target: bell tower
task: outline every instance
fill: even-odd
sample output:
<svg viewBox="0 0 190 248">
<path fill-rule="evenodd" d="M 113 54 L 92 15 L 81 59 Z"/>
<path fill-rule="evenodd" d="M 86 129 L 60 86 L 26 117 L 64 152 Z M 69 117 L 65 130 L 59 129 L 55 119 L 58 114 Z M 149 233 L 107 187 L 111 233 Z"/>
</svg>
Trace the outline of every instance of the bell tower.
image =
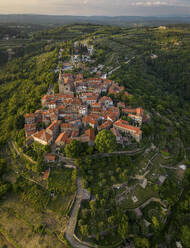
<svg viewBox="0 0 190 248">
<path fill-rule="evenodd" d="M 59 81 L 58 79 L 59 87 L 59 93 L 62 93 L 60 94 L 64 93 L 64 81 L 62 72 L 60 70 L 59 77 Z"/>
</svg>

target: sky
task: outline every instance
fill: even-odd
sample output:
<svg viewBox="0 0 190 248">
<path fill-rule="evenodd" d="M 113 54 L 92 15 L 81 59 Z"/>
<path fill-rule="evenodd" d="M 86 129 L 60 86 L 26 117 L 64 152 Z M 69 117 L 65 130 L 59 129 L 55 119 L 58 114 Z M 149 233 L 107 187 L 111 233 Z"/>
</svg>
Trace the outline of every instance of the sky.
<svg viewBox="0 0 190 248">
<path fill-rule="evenodd" d="M 117 16 L 145 16 L 168 15 L 190 15 L 190 0 L 0 0 L 0 14 L 39 14 L 62 15 L 73 15 L 90 16 L 94 15 Z"/>
</svg>

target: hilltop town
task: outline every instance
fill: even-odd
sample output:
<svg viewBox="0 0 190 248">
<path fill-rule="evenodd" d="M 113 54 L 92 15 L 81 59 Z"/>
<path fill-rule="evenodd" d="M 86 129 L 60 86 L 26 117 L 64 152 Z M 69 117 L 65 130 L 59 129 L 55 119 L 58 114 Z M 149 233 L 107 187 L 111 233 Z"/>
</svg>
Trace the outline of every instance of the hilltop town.
<svg viewBox="0 0 190 248">
<path fill-rule="evenodd" d="M 131 28 L 83 24 L 52 28 L 38 32 L 32 32 L 33 27 L 20 29 L 12 26 L 10 32 L 4 31 L 1 47 L 11 48 L 13 53 L 6 64 L 6 53 L 0 50 L 0 73 L 1 109 L 0 122 L 2 131 L 0 137 L 1 154 L 0 165 L 0 247 L 23 247 L 27 248 L 68 247 L 134 247 L 138 248 L 163 247 L 189 247 L 190 241 L 189 209 L 190 195 L 190 108 L 189 71 L 190 31 L 189 26 L 184 25 L 153 27 L 137 27 Z"/>
<path fill-rule="evenodd" d="M 130 108 L 130 106 L 126 106 L 125 101 L 115 102 L 110 96 L 121 94 L 124 100 L 129 94 L 124 87 L 111 80 L 99 78 L 89 78 L 85 79 L 82 74 L 72 75 L 74 74 L 60 72 L 59 77 L 59 94 L 48 94 L 42 97 L 41 102 L 42 108 L 33 113 L 29 113 L 25 115 L 25 133 L 28 142 L 36 141 L 43 145 L 55 145 L 54 148 L 63 146 L 70 143 L 74 139 L 83 142 L 87 142 L 89 146 L 93 146 L 97 133 L 105 129 L 110 130 L 116 138 L 116 141 L 123 146 L 130 144 L 133 138 L 136 142 L 140 142 L 142 138 L 142 133 L 141 128 L 143 123 L 146 119 L 143 108 L 139 107 L 134 109 Z M 126 120 L 131 118 L 132 124 L 131 124 Z M 120 118 L 121 116 L 127 117 L 125 118 Z"/>
</svg>

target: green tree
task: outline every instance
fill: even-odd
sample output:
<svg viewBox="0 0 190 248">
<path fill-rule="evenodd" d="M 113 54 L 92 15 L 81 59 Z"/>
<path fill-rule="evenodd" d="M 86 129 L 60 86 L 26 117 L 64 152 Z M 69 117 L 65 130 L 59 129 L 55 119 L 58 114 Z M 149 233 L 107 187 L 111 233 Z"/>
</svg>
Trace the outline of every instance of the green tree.
<svg viewBox="0 0 190 248">
<path fill-rule="evenodd" d="M 92 200 L 89 202 L 89 204 L 93 215 L 95 215 L 96 207 L 96 201 Z"/>
<path fill-rule="evenodd" d="M 124 215 L 123 215 L 120 223 L 118 227 L 118 232 L 122 239 L 125 240 L 127 236 L 128 232 L 128 216 Z"/>
<path fill-rule="evenodd" d="M 114 216 L 110 216 L 110 218 L 109 216 L 107 220 L 110 225 L 114 225 L 115 219 L 115 217 Z"/>
<path fill-rule="evenodd" d="M 0 198 L 5 195 L 8 191 L 10 187 L 9 186 L 8 184 L 3 184 L 5 185 L 1 185 L 0 188 Z"/>
<path fill-rule="evenodd" d="M 137 248 L 149 248 L 150 246 L 149 242 L 146 238 L 142 238 L 138 237 L 136 238 L 135 239 L 135 244 Z"/>
<path fill-rule="evenodd" d="M 186 248 L 190 248 L 190 228 L 189 227 L 185 225 L 185 226 L 182 227 L 182 230 L 181 239 Z"/>
<path fill-rule="evenodd" d="M 2 158 L 1 160 L 0 158 L 0 178 L 2 176 L 6 169 L 6 160 Z"/>
<path fill-rule="evenodd" d="M 101 133 L 100 131 L 96 137 L 95 142 L 96 148 L 97 148 L 99 152 L 109 152 L 109 153 L 114 151 L 116 148 L 116 139 L 114 135 L 113 135 L 111 131 L 107 130 L 102 130 Z"/>
<path fill-rule="evenodd" d="M 88 226 L 86 225 L 81 225 L 80 228 L 81 233 L 83 236 L 87 236 L 88 234 Z"/>
<path fill-rule="evenodd" d="M 76 158 L 80 156 L 80 154 L 82 151 L 81 143 L 80 142 L 76 140 L 72 140 L 71 143 L 66 145 L 64 151 L 65 149 L 66 156 L 72 158 Z"/>
<path fill-rule="evenodd" d="M 18 130 L 23 128 L 24 127 L 25 119 L 23 115 L 20 115 L 16 117 L 15 122 L 15 128 Z"/>
<path fill-rule="evenodd" d="M 158 220 L 157 219 L 154 215 L 152 218 L 152 222 L 155 229 L 158 229 L 160 225 L 159 224 Z"/>
</svg>

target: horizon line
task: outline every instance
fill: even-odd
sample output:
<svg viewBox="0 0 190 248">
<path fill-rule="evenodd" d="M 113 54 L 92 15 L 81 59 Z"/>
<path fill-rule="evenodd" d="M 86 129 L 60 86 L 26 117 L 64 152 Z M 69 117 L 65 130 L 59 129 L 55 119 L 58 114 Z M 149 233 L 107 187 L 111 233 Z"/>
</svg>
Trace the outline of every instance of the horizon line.
<svg viewBox="0 0 190 248">
<path fill-rule="evenodd" d="M 62 14 L 64 15 L 58 14 L 48 14 L 32 13 L 0 13 L 0 15 L 29 15 L 27 16 L 31 15 L 46 16 L 57 16 L 64 17 L 62 16 L 67 17 L 112 17 L 110 18 L 119 17 L 184 17 L 182 18 L 186 17 L 190 17 L 190 13 L 189 15 L 185 14 L 183 15 L 173 14 L 157 15 L 68 15 Z"/>
</svg>

